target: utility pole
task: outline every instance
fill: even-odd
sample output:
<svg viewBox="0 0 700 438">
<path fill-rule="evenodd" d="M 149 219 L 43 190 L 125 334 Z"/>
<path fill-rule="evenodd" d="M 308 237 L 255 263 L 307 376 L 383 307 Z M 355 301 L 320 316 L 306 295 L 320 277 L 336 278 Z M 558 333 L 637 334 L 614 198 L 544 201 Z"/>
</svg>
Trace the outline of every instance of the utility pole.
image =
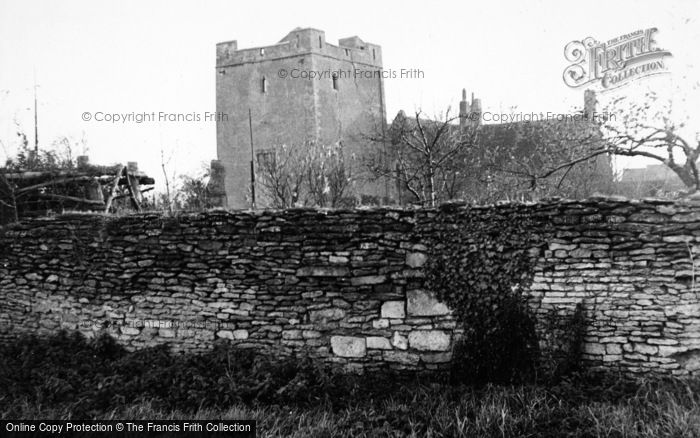
<svg viewBox="0 0 700 438">
<path fill-rule="evenodd" d="M 251 197 L 252 203 L 251 208 L 254 209 L 256 208 L 255 178 L 254 161 L 254 145 L 253 141 L 252 118 L 252 113 L 249 107 L 249 120 L 250 140 L 251 152 L 250 167 L 251 189 L 252 199 Z"/>
<path fill-rule="evenodd" d="M 35 127 L 34 125 L 35 135 L 35 156 L 38 157 L 39 150 L 38 141 L 38 121 L 37 98 L 37 91 L 36 76 L 36 72 L 34 69 L 34 121 Z"/>
</svg>

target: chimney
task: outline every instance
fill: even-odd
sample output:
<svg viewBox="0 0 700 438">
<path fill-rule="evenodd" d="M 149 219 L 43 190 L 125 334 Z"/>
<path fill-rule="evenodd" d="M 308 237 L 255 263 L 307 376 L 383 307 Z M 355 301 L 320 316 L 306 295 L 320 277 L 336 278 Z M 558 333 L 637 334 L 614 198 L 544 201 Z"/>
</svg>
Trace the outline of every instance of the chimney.
<svg viewBox="0 0 700 438">
<path fill-rule="evenodd" d="M 467 106 L 466 93 L 466 89 L 463 89 L 462 94 L 462 99 L 460 102 L 459 107 L 459 111 L 460 127 L 463 127 L 462 128 L 466 126 L 468 121 L 467 118 L 468 113 Z"/>
<path fill-rule="evenodd" d="M 481 125 L 481 116 L 482 112 L 481 99 L 474 99 L 474 93 L 472 93 L 472 101 L 470 107 L 470 111 L 472 115 L 471 118 L 473 124 L 477 126 Z"/>
</svg>

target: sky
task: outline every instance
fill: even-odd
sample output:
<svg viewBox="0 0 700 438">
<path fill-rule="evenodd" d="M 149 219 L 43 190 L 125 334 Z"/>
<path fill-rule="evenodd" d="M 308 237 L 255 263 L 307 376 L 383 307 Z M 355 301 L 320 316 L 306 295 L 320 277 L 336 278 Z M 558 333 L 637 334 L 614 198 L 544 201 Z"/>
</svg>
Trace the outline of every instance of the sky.
<svg viewBox="0 0 700 438">
<path fill-rule="evenodd" d="M 570 64 L 564 57 L 564 46 L 571 41 L 591 37 L 603 41 L 641 29 L 657 27 L 656 43 L 673 54 L 667 61 L 668 74 L 638 80 L 639 84 L 610 92 L 600 98 L 602 102 L 622 95 L 640 93 L 641 86 L 673 99 L 686 98 L 700 77 L 700 0 L 655 1 L 531 1 L 447 2 L 363 1 L 334 3 L 326 1 L 285 2 L 153 0 L 99 1 L 0 0 L 0 160 L 15 153 L 20 128 L 34 144 L 33 91 L 37 84 L 40 147 L 47 147 L 62 135 L 83 144 L 74 154 L 87 153 L 94 164 L 138 161 L 141 169 L 160 178 L 163 162 L 170 176 L 200 171 L 202 164 L 216 158 L 216 127 L 214 122 L 110 123 L 83 120 L 83 113 L 167 112 L 189 114 L 215 111 L 215 43 L 237 39 L 239 49 L 274 44 L 297 26 L 323 29 L 329 42 L 353 35 L 382 46 L 385 70 L 418 69 L 424 73 L 421 78 L 384 80 L 387 115 L 391 119 L 400 109 L 438 114 L 457 107 L 463 88 L 481 98 L 484 111 L 569 112 L 583 105 L 583 89 L 570 89 L 562 80 L 563 70 Z M 691 100 L 682 110 L 697 116 L 700 100 Z M 622 167 L 642 167 L 646 162 L 624 161 Z"/>
</svg>

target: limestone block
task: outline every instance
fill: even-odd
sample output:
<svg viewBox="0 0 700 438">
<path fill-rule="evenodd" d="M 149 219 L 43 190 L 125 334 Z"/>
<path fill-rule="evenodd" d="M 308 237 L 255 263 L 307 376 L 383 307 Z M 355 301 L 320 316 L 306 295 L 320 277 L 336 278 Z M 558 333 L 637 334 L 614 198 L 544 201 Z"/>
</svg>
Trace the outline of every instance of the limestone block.
<svg viewBox="0 0 700 438">
<path fill-rule="evenodd" d="M 282 333 L 282 338 L 287 340 L 294 339 L 301 339 L 302 337 L 302 331 L 300 330 L 284 330 Z"/>
<path fill-rule="evenodd" d="M 161 328 L 159 331 L 159 336 L 166 338 L 174 338 L 175 336 L 175 332 L 174 330 Z"/>
<path fill-rule="evenodd" d="M 247 330 L 240 329 L 242 330 L 221 330 L 216 333 L 216 337 L 220 338 L 232 340 L 240 340 L 247 339 L 249 334 Z"/>
<path fill-rule="evenodd" d="M 386 281 L 386 275 L 372 275 L 368 276 L 357 277 L 351 278 L 351 283 L 353 286 L 368 285 L 380 284 Z"/>
<path fill-rule="evenodd" d="M 406 365 L 415 365 L 419 363 L 420 358 L 417 354 L 411 353 L 404 351 L 387 351 L 383 353 L 384 360 L 388 362 L 394 362 Z"/>
<path fill-rule="evenodd" d="M 341 357 L 364 357 L 366 354 L 366 343 L 365 338 L 348 336 L 331 336 L 331 347 L 334 354 Z"/>
<path fill-rule="evenodd" d="M 571 250 L 570 256 L 573 258 L 590 258 L 593 252 L 587 249 L 577 249 L 572 251 Z"/>
<path fill-rule="evenodd" d="M 394 347 L 402 350 L 406 350 L 408 347 L 408 339 L 397 331 L 395 331 L 393 335 L 392 340 L 391 342 Z"/>
<path fill-rule="evenodd" d="M 640 353 L 644 354 L 653 355 L 657 354 L 658 350 L 658 347 L 656 346 L 644 344 L 636 344 L 634 347 L 634 351 Z"/>
<path fill-rule="evenodd" d="M 406 264 L 413 268 L 418 268 L 423 266 L 426 262 L 428 258 L 426 254 L 418 252 L 407 253 L 406 260 Z"/>
<path fill-rule="evenodd" d="M 449 308 L 443 303 L 439 302 L 433 292 L 425 290 L 411 290 L 407 292 L 407 310 L 409 315 L 416 316 L 428 316 L 445 315 L 450 313 Z"/>
<path fill-rule="evenodd" d="M 243 340 L 248 338 L 249 337 L 249 333 L 247 330 L 243 329 L 238 329 L 240 330 L 233 330 L 233 338 L 236 340 Z"/>
<path fill-rule="evenodd" d="M 607 344 L 605 348 L 606 348 L 606 354 L 609 355 L 621 355 L 622 353 L 622 349 L 621 345 L 617 344 Z"/>
<path fill-rule="evenodd" d="M 450 362 L 452 356 L 452 352 L 441 352 L 439 353 L 425 353 L 420 355 L 423 362 L 428 363 L 445 363 Z"/>
<path fill-rule="evenodd" d="M 450 348 L 450 335 L 443 331 L 437 330 L 417 330 L 410 332 L 408 338 L 410 347 L 422 351 L 444 351 Z"/>
<path fill-rule="evenodd" d="M 391 318 L 396 319 L 405 318 L 405 308 L 404 301 L 387 301 L 382 304 L 381 310 L 381 314 L 382 318 Z"/>
<path fill-rule="evenodd" d="M 605 355 L 606 353 L 606 349 L 605 345 L 597 343 L 586 343 L 584 346 L 584 351 L 586 354 L 595 355 Z"/>
<path fill-rule="evenodd" d="M 671 307 L 666 309 L 666 316 L 691 316 L 700 315 L 700 304 L 687 304 L 681 305 Z"/>
<path fill-rule="evenodd" d="M 301 268 L 297 270 L 297 276 L 325 277 L 341 277 L 348 276 L 350 272 L 347 267 L 331 266 L 317 266 L 315 267 L 307 267 Z"/>
<path fill-rule="evenodd" d="M 562 250 L 572 250 L 576 248 L 576 245 L 572 244 L 566 244 L 554 243 L 554 242 L 549 244 L 549 250 L 553 251 Z"/>
<path fill-rule="evenodd" d="M 391 350 L 392 348 L 391 344 L 388 338 L 382 337 L 374 337 L 370 336 L 372 337 L 367 337 L 366 344 L 368 349 L 372 349 Z"/>
<path fill-rule="evenodd" d="M 350 262 L 348 261 L 350 260 L 346 257 L 342 256 L 335 256 L 331 255 L 330 257 L 329 255 L 329 262 L 331 263 L 338 264 L 342 264 Z"/>
<path fill-rule="evenodd" d="M 378 329 L 380 329 L 389 327 L 389 320 L 387 319 L 381 318 L 383 319 L 378 319 L 373 321 L 372 324 L 373 328 Z"/>
<path fill-rule="evenodd" d="M 233 340 L 233 335 L 232 331 L 226 330 L 221 330 L 216 333 L 216 336 L 219 338 L 229 339 Z"/>
<path fill-rule="evenodd" d="M 302 333 L 303 338 L 308 339 L 313 339 L 321 337 L 321 332 L 313 330 L 304 330 Z"/>
<path fill-rule="evenodd" d="M 141 334 L 139 329 L 134 327 L 122 326 L 120 329 L 122 334 L 129 335 L 137 335 Z"/>
<path fill-rule="evenodd" d="M 326 308 L 328 309 L 315 310 L 309 311 L 309 318 L 312 323 L 320 323 L 324 324 L 330 321 L 337 321 L 345 317 L 345 311 L 341 309 L 337 308 Z"/>
</svg>

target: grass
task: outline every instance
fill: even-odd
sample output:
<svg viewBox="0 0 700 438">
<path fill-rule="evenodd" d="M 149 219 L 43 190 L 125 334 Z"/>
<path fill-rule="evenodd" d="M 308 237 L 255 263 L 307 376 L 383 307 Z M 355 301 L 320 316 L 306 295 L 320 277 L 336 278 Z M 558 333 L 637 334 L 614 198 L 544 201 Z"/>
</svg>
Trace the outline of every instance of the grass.
<svg viewBox="0 0 700 438">
<path fill-rule="evenodd" d="M 65 335 L 48 339 L 25 338 L 9 346 L 0 347 L 0 417 L 7 419 L 252 419 L 257 420 L 259 437 L 399 437 L 700 437 L 700 380 L 656 379 L 633 383 L 610 375 L 585 375 L 564 379 L 554 384 L 490 385 L 475 387 L 451 383 L 441 379 L 338 376 L 305 360 L 272 361 L 225 347 L 197 358 L 155 349 L 132 353 L 125 352 L 108 340 L 93 342 Z"/>
</svg>

